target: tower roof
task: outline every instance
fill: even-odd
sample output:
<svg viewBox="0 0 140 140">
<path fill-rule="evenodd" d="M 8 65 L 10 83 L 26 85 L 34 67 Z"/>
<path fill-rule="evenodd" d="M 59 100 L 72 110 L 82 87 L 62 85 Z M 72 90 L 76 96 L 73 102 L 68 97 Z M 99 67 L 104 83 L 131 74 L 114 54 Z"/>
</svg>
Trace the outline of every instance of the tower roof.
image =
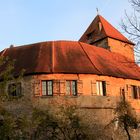
<svg viewBox="0 0 140 140">
<path fill-rule="evenodd" d="M 92 35 L 92 43 L 93 43 L 100 40 L 105 38 L 108 37 L 128 43 L 134 45 L 134 43 L 129 40 L 123 35 L 115 28 L 106 20 L 100 15 L 97 15 L 90 25 L 82 36 L 79 40 L 79 41 L 87 43 L 88 41 L 88 36 L 91 35 Z"/>
<path fill-rule="evenodd" d="M 18 47 L 11 47 L 1 52 L 0 55 L 4 56 L 5 57 L 7 56 L 12 59 L 16 60 L 15 63 L 14 72 L 16 76 L 22 69 L 25 69 L 25 75 L 36 74 L 62 73 L 71 74 L 93 74 L 109 76 L 124 78 L 129 79 L 136 79 L 140 80 L 140 69 L 136 64 L 132 62 L 127 58 L 126 57 L 116 53 L 111 52 L 102 48 L 99 48 L 85 43 L 69 41 L 52 41 L 48 42 L 44 42 L 32 44 L 27 45 Z M 1 72 L 1 67 L 0 70 Z"/>
</svg>

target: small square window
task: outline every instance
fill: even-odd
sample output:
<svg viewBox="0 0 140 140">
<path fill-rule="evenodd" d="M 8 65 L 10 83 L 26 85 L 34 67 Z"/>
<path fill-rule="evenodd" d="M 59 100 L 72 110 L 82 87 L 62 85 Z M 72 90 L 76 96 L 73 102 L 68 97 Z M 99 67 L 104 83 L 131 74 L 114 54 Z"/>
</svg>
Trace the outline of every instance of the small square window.
<svg viewBox="0 0 140 140">
<path fill-rule="evenodd" d="M 8 87 L 8 95 L 11 96 L 15 97 L 23 95 L 21 93 L 21 83 L 11 83 L 13 84 L 9 84 Z"/>
<path fill-rule="evenodd" d="M 107 96 L 106 95 L 106 81 L 96 81 L 96 82 L 97 95 Z"/>
<path fill-rule="evenodd" d="M 78 96 L 77 95 L 77 81 L 73 80 L 67 80 L 66 83 L 66 95 Z"/>
<path fill-rule="evenodd" d="M 140 86 L 131 85 L 131 93 L 133 98 L 135 99 L 139 99 L 140 97 Z"/>
<path fill-rule="evenodd" d="M 94 31 L 91 32 L 86 35 L 87 36 L 87 40 L 90 41 L 93 39 L 94 35 Z"/>
<path fill-rule="evenodd" d="M 53 81 L 51 80 L 43 80 L 42 83 L 42 96 L 53 96 Z"/>
</svg>

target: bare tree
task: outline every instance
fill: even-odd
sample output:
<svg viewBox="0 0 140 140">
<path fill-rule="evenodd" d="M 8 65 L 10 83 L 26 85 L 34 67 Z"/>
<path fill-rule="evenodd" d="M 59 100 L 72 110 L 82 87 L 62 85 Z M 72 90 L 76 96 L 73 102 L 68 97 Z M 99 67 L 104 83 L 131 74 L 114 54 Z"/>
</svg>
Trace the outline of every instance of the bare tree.
<svg viewBox="0 0 140 140">
<path fill-rule="evenodd" d="M 121 26 L 124 31 L 132 41 L 136 44 L 134 49 L 137 61 L 136 59 L 137 64 L 138 63 L 140 63 L 140 0 L 128 0 L 130 3 L 134 11 L 133 14 L 132 12 L 130 16 L 125 10 L 125 18 L 123 18 L 121 22 Z"/>
<path fill-rule="evenodd" d="M 125 97 L 125 94 L 124 91 L 120 99 L 120 100 L 117 104 L 115 109 L 114 110 L 115 116 L 114 114 L 114 119 L 112 120 L 111 121 L 107 126 L 111 125 L 112 124 L 117 124 L 116 127 L 117 125 L 117 129 L 124 130 L 125 133 L 123 133 L 124 137 L 126 135 L 128 140 L 131 140 L 132 139 L 131 132 L 131 131 L 135 129 L 135 131 L 138 127 L 139 122 L 136 117 L 136 113 L 134 109 L 132 108 L 131 104 L 127 101 Z"/>
<path fill-rule="evenodd" d="M 136 10 L 139 12 L 140 12 L 140 0 L 130 0 L 131 4 L 135 9 Z"/>
</svg>

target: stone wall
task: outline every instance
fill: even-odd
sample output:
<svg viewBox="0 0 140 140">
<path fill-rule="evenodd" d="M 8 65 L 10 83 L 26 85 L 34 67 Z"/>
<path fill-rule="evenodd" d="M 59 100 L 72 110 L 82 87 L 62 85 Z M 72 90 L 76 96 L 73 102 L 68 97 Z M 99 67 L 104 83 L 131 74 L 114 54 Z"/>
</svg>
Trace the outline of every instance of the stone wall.
<svg viewBox="0 0 140 140">
<path fill-rule="evenodd" d="M 36 85 L 32 84 L 34 83 L 30 84 L 35 86 L 31 86 L 31 90 L 35 93 L 31 93 L 33 94 L 33 97 L 37 98 L 38 97 L 40 99 L 38 99 L 40 103 L 44 102 L 46 103 L 54 98 L 57 98 L 64 95 L 66 90 L 65 87 L 66 89 L 65 85 L 60 85 L 60 92 L 64 91 L 63 92 L 63 94 L 56 94 L 52 97 L 43 97 L 39 95 L 41 95 L 41 80 L 57 80 L 64 81 L 61 83 L 60 81 L 60 84 L 64 84 L 65 80 L 74 80 L 81 81 L 77 84 L 79 84 L 77 87 L 80 94 L 79 93 L 77 97 L 69 96 L 65 96 L 63 97 L 75 100 L 76 100 L 77 104 L 82 107 L 90 108 L 94 107 L 95 108 L 114 108 L 116 104 L 116 103 L 119 99 L 121 94 L 119 90 L 124 89 L 126 99 L 132 104 L 133 108 L 135 108 L 139 116 L 140 114 L 140 100 L 138 99 L 133 99 L 130 86 L 133 85 L 140 86 L 140 81 L 127 79 L 111 77 L 107 76 L 101 76 L 89 74 L 49 74 L 45 75 L 39 75 L 33 76 L 34 82 L 36 81 Z M 106 81 L 106 85 L 107 95 L 105 96 L 101 96 L 97 95 L 96 84 L 97 79 L 99 81 Z M 39 96 L 35 97 L 38 93 Z"/>
<path fill-rule="evenodd" d="M 131 103 L 137 114 L 137 117 L 140 118 L 140 100 L 138 99 L 133 99 L 132 94 L 131 96 L 131 91 L 128 87 L 131 85 L 135 85 L 140 86 L 140 81 L 127 79 L 118 78 L 106 76 L 101 76 L 90 74 L 46 74 L 48 75 L 43 74 L 41 75 L 27 76 L 22 79 L 21 82 L 22 88 L 22 92 L 23 96 L 31 99 L 31 104 L 29 103 L 23 103 L 21 107 L 20 100 L 13 104 L 8 105 L 6 106 L 13 109 L 16 111 L 15 113 L 21 112 L 24 105 L 26 109 L 28 112 L 30 105 L 33 103 L 34 106 L 44 108 L 50 108 L 50 106 L 55 109 L 56 107 L 61 105 L 63 101 L 69 102 L 73 104 L 76 104 L 79 108 L 79 113 L 82 118 L 88 125 L 97 135 L 93 136 L 98 140 L 99 136 L 104 138 L 106 138 L 102 140 L 106 140 L 110 138 L 115 138 L 115 140 L 126 139 L 127 139 L 125 132 L 114 127 L 112 128 L 105 128 L 111 121 L 114 117 L 114 110 L 118 101 L 120 100 L 120 89 L 124 89 L 125 91 L 126 99 Z M 65 80 L 75 80 L 80 81 L 80 86 L 77 87 L 82 89 L 79 89 L 81 93 L 76 96 L 67 96 L 63 94 L 55 94 L 55 95 L 51 97 L 45 96 L 41 96 L 41 80 L 63 80 L 62 85 Z M 105 96 L 101 96 L 97 95 L 96 86 L 96 82 L 97 80 L 106 81 L 107 91 L 107 95 Z M 131 132 L 135 138 L 133 139 L 135 140 L 139 139 L 134 136 L 140 137 L 139 136 L 137 130 Z M 66 91 L 65 86 L 61 86 L 61 90 Z"/>
<path fill-rule="evenodd" d="M 134 109 L 135 108 L 139 116 L 140 114 L 140 99 L 133 99 L 130 86 L 133 85 L 140 86 L 140 81 L 127 79 L 111 77 L 107 76 L 101 76 L 90 74 L 49 74 L 45 75 L 42 75 L 26 76 L 20 81 L 21 83 L 22 89 L 22 93 L 25 97 L 29 97 L 36 101 L 37 100 L 41 103 L 47 103 L 55 98 L 59 98 L 61 96 L 65 98 L 71 99 L 76 101 L 79 106 L 83 108 L 114 108 L 121 95 L 120 90 L 124 88 L 126 100 L 127 99 L 132 105 Z M 51 97 L 45 96 L 41 97 L 41 80 L 60 80 L 60 92 L 64 93 L 62 94 L 55 94 L 55 95 Z M 65 84 L 65 80 L 75 80 L 79 81 L 77 86 L 78 90 L 78 96 L 66 96 L 65 94 L 66 88 Z M 96 83 L 97 79 L 99 81 L 106 81 L 106 89 L 107 91 L 106 96 L 101 96 L 97 95 Z M 13 81 L 8 82 L 12 84 Z"/>
</svg>

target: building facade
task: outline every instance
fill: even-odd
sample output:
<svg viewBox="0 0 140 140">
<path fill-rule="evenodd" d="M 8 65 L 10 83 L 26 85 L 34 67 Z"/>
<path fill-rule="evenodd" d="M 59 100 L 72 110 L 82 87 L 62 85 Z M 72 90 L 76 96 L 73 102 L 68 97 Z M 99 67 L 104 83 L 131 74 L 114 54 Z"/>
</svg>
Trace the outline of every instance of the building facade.
<svg viewBox="0 0 140 140">
<path fill-rule="evenodd" d="M 101 16 L 98 14 L 91 24 L 82 36 L 79 41 L 55 41 L 43 42 L 27 45 L 7 48 L 1 52 L 1 56 L 8 57 L 15 60 L 14 75 L 18 75 L 18 74 L 23 68 L 25 71 L 23 78 L 19 81 L 15 83 L 14 81 L 9 81 L 6 89 L 11 96 L 18 96 L 22 95 L 31 97 L 35 102 L 35 104 L 47 105 L 54 100 L 59 100 L 59 98 L 65 98 L 73 101 L 81 108 L 87 110 L 94 110 L 94 113 L 98 115 L 97 119 L 104 123 L 109 121 L 113 114 L 113 110 L 123 93 L 125 93 L 125 97 L 132 105 L 132 106 L 136 111 L 138 117 L 140 117 L 140 70 L 139 66 L 135 63 L 134 58 L 134 44 L 125 37 L 107 21 Z M 102 119 L 102 115 L 106 115 L 106 119 Z"/>
</svg>

